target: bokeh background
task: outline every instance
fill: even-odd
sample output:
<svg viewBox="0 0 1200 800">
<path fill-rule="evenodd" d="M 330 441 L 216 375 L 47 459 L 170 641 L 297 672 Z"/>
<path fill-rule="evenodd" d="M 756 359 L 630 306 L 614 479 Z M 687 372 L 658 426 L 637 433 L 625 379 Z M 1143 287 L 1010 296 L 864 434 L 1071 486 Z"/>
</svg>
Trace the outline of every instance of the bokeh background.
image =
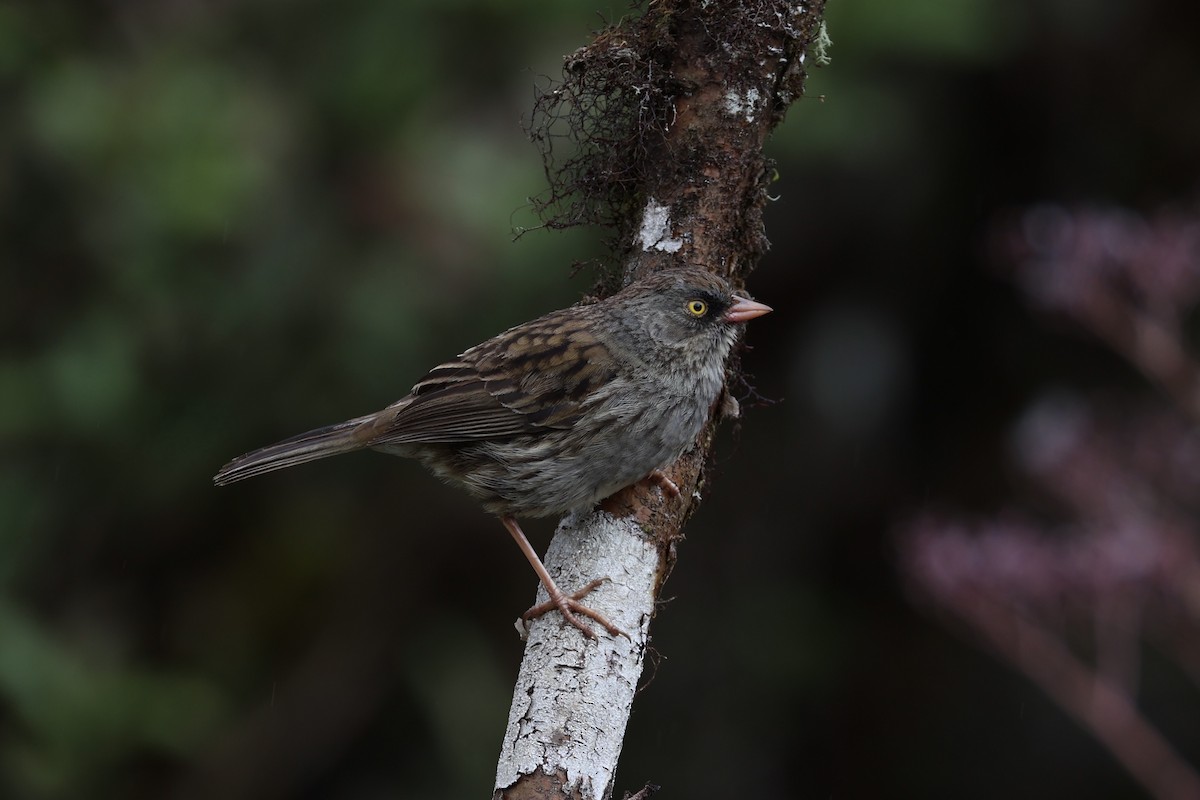
<svg viewBox="0 0 1200 800">
<path fill-rule="evenodd" d="M 571 265 L 603 254 L 596 231 L 512 233 L 537 224 L 525 200 L 546 188 L 537 154 L 520 128 L 538 86 L 604 21 L 630 12 L 622 3 L 138 0 L 0 2 L 0 796 L 7 798 L 476 798 L 488 794 L 521 648 L 510 623 L 532 598 L 535 580 L 498 523 L 408 462 L 362 453 L 215 490 L 209 478 L 229 457 L 290 434 L 373 410 L 397 399 L 426 368 L 505 327 L 576 300 L 593 279 Z M 1039 312 L 1008 279 L 989 245 L 996 220 L 1031 203 L 1102 204 L 1144 211 L 1194 202 L 1200 157 L 1200 4 L 1142 0 L 832 0 L 827 11 L 832 55 L 769 145 L 780 174 L 766 220 L 773 245 L 749 287 L 777 312 L 752 324 L 745 364 L 765 399 L 720 439 L 711 494 L 693 520 L 653 634 L 656 653 L 629 729 L 617 791 L 657 782 L 664 797 L 1138 798 L 1145 795 L 1106 751 L 1034 687 L 913 597 L 900 573 L 896 531 L 925 509 L 985 517 L 1013 507 L 1053 516 L 1055 504 L 1013 465 L 1012 428 L 1048 390 L 1160 399 L 1138 372 L 1072 321 Z M 1167 672 L 1143 676 L 1146 714 L 1171 717 L 1167 733 L 1185 758 L 1200 763 L 1198 690 Z M 528 528 L 543 549 L 552 525 Z"/>
</svg>

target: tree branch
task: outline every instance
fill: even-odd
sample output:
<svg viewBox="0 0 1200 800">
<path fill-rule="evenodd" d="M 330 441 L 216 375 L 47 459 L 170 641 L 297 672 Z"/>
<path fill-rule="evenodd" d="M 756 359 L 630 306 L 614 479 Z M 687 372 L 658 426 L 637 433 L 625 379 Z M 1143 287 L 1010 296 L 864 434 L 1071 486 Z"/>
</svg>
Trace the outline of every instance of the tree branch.
<svg viewBox="0 0 1200 800">
<path fill-rule="evenodd" d="M 550 111 L 551 122 L 568 122 L 582 155 L 557 167 L 548 154 L 553 137 L 546 129 L 532 134 L 543 146 L 552 183 L 550 203 L 568 208 L 550 227 L 574 224 L 587 217 L 614 226 L 625 279 L 686 264 L 701 264 L 740 287 L 767 245 L 761 215 L 771 172 L 761 150 L 764 141 L 803 89 L 805 48 L 817 37 L 824 0 L 806 4 L 763 0 L 715 3 L 696 0 L 658 0 L 642 16 L 600 33 L 590 45 L 567 58 L 563 85 L 551 96 L 570 100 L 571 109 Z M 682 490 L 678 498 L 666 498 L 659 489 L 642 483 L 618 493 L 595 512 L 562 520 L 544 561 L 556 581 L 568 591 L 602 575 L 611 579 L 587 597 L 587 602 L 629 633 L 629 640 L 604 636 L 592 643 L 551 613 L 532 622 L 499 761 L 494 798 L 566 797 L 599 800 L 612 796 L 614 774 L 646 649 L 649 626 L 663 584 L 671 570 L 683 525 L 699 499 L 716 421 L 737 406 L 732 400 L 717 407 L 695 447 L 665 472 Z"/>
</svg>

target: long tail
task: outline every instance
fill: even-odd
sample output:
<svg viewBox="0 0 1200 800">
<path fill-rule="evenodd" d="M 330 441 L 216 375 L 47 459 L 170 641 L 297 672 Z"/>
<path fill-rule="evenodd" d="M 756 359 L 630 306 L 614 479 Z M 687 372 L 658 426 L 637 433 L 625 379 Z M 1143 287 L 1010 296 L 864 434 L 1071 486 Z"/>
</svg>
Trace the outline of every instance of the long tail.
<svg viewBox="0 0 1200 800">
<path fill-rule="evenodd" d="M 343 453 L 355 451 L 368 446 L 369 440 L 355 434 L 359 425 L 374 416 L 368 415 L 300 434 L 235 458 L 223 467 L 213 478 L 214 485 L 225 485 L 272 471 Z"/>
</svg>

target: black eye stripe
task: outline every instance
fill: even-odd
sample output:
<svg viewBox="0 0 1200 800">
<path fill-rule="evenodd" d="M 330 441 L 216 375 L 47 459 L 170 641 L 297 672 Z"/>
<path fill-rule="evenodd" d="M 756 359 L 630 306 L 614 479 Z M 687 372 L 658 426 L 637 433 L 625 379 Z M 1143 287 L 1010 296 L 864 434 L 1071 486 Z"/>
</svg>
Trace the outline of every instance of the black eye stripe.
<svg viewBox="0 0 1200 800">
<path fill-rule="evenodd" d="M 691 303 L 698 302 L 704 303 L 706 307 L 703 314 L 694 315 L 696 319 L 709 318 L 721 315 L 731 305 L 724 298 L 705 290 L 699 290 L 689 294 L 684 303 L 684 308 L 691 314 Z"/>
</svg>

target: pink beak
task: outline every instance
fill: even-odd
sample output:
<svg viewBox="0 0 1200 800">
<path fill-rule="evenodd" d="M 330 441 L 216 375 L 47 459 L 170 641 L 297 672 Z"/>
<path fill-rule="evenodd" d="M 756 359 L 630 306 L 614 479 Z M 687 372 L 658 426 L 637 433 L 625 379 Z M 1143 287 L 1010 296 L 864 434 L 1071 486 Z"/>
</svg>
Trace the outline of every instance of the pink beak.
<svg viewBox="0 0 1200 800">
<path fill-rule="evenodd" d="M 734 303 L 728 308 L 723 317 L 725 321 L 733 323 L 742 323 L 771 312 L 772 308 L 764 304 L 743 297 L 733 296 Z"/>
</svg>

